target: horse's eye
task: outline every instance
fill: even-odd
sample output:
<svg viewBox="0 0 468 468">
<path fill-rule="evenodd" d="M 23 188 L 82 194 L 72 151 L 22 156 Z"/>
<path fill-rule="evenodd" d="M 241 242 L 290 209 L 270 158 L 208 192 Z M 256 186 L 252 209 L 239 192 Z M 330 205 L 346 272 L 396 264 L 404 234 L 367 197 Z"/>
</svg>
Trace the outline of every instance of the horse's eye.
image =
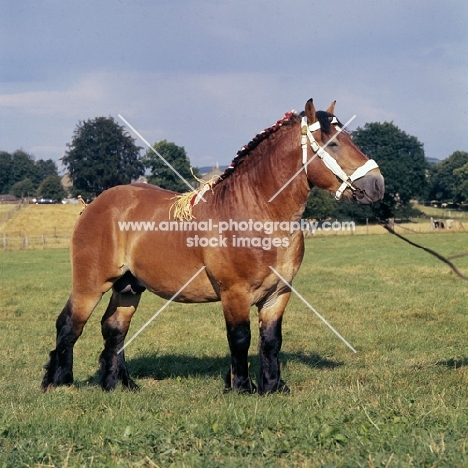
<svg viewBox="0 0 468 468">
<path fill-rule="evenodd" d="M 336 147 L 339 145 L 335 142 L 337 141 L 332 141 L 328 143 L 327 146 L 330 147 Z"/>
</svg>

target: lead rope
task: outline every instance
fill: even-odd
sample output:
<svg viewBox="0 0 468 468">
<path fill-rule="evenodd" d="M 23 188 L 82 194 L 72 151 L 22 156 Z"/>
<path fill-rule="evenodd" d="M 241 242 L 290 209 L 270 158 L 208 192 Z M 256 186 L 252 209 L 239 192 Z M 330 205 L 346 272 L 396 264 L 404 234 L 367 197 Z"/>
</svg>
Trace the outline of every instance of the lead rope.
<svg viewBox="0 0 468 468">
<path fill-rule="evenodd" d="M 423 250 L 439 259 L 441 261 L 447 264 L 458 277 L 468 282 L 468 277 L 462 274 L 454 264 L 448 258 L 433 250 L 427 247 L 421 245 L 415 242 L 410 240 L 404 236 L 395 232 L 394 226 L 390 222 L 388 218 L 384 220 L 380 218 L 373 204 L 372 208 L 375 217 L 382 226 L 385 229 L 392 234 L 406 242 L 415 247 Z M 453 257 L 459 257 L 467 254 L 462 254 Z M 384 205 L 385 209 L 389 210 L 388 206 Z"/>
</svg>

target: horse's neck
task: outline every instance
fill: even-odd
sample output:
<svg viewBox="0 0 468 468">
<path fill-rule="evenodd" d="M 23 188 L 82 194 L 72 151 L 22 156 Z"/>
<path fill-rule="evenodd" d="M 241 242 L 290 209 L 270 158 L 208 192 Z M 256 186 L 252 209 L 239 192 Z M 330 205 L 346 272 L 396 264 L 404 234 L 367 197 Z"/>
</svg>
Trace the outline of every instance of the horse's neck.
<svg viewBox="0 0 468 468">
<path fill-rule="evenodd" d="M 300 135 L 297 125 L 292 125 L 281 130 L 274 136 L 278 139 L 273 142 L 266 140 L 260 144 L 232 174 L 222 182 L 221 186 L 213 188 L 218 209 L 233 209 L 242 210 L 241 214 L 245 216 L 256 216 L 276 220 L 295 220 L 300 218 L 304 210 L 310 190 L 305 171 L 301 172 L 302 158 L 300 139 Z"/>
</svg>

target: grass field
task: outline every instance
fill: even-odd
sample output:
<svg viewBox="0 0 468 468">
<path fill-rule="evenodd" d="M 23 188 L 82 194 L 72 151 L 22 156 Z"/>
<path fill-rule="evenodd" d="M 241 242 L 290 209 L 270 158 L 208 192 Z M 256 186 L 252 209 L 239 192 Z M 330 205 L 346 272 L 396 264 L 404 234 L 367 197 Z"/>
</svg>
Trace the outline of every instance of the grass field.
<svg viewBox="0 0 468 468">
<path fill-rule="evenodd" d="M 82 206 L 70 204 L 64 205 L 60 204 L 42 205 L 30 204 L 32 205 L 25 205 L 12 216 L 6 223 L 0 224 L 0 233 L 6 233 L 13 236 L 34 235 L 39 235 L 43 234 L 50 235 L 70 235 L 74 225 L 82 210 Z M 11 207 L 14 205 L 2 205 Z"/>
<path fill-rule="evenodd" d="M 14 209 L 16 205 L 12 204 L 0 204 L 0 219 L 5 214 Z"/>
<path fill-rule="evenodd" d="M 70 204 L 64 205 L 60 204 L 44 205 L 32 205 L 24 205 L 5 221 L 0 216 L 0 248 L 4 250 L 21 250 L 62 248 L 68 248 L 73 227 L 82 210 L 82 206 Z M 2 205 L 10 207 L 15 205 Z"/>
<path fill-rule="evenodd" d="M 283 376 L 291 388 L 291 394 L 262 397 L 222 393 L 222 380 L 228 366 L 227 342 L 219 304 L 199 305 L 171 304 L 126 350 L 129 368 L 142 390 L 135 394 L 120 389 L 104 394 L 97 385 L 97 361 L 102 345 L 99 322 L 107 301 L 100 303 L 75 348 L 75 386 L 43 394 L 40 390 L 43 367 L 54 344 L 55 320 L 69 294 L 70 268 L 67 250 L 0 252 L 1 309 L 0 314 L 0 466 L 63 467 L 173 466 L 178 467 L 292 467 L 359 467 L 468 466 L 468 353 L 466 348 L 468 283 L 456 278 L 445 266 L 434 258 L 388 235 L 308 238 L 305 261 L 293 285 L 358 351 L 355 355 L 294 296 L 286 311 L 282 354 Z M 436 235 L 418 235 L 413 238 L 449 256 L 467 250 L 467 233 Z M 129 331 L 132 336 L 165 302 L 146 292 Z M 252 376 L 257 372 L 255 310 L 252 310 L 253 342 L 250 359 Z M 468 257 L 463 257 L 456 263 L 468 274 Z"/>
</svg>

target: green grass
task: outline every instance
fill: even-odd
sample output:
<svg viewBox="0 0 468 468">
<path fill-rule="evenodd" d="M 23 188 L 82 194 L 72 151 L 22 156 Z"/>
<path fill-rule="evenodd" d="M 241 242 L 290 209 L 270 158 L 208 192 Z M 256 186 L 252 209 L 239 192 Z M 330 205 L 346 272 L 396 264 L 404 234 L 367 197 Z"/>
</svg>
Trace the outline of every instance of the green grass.
<svg viewBox="0 0 468 468">
<path fill-rule="evenodd" d="M 438 219 L 441 218 L 445 218 L 464 219 L 465 222 L 468 217 L 468 213 L 459 209 L 447 208 L 428 206 L 426 206 L 416 203 L 413 205 L 427 216 L 431 216 Z"/>
<path fill-rule="evenodd" d="M 332 334 L 298 298 L 292 297 L 285 316 L 282 354 L 283 376 L 291 388 L 291 394 L 262 397 L 221 393 L 229 359 L 220 304 L 198 305 L 171 304 L 127 349 L 127 362 L 142 391 L 132 394 L 121 389 L 105 394 L 97 385 L 97 360 L 102 347 L 99 322 L 107 301 L 102 302 L 90 320 L 75 348 L 75 386 L 43 394 L 39 388 L 48 354 L 54 344 L 55 320 L 69 294 L 70 268 L 67 250 L 0 252 L 0 395 L 0 466 L 115 467 L 119 466 L 234 467 L 348 466 L 353 467 L 467 466 L 468 384 L 468 355 L 466 348 L 468 283 L 456 278 L 446 266 L 427 254 L 390 236 L 351 236 L 308 239 L 304 263 L 293 285 L 359 352 L 354 354 Z M 412 236 L 416 240 L 447 255 L 467 251 L 467 233 Z M 130 336 L 163 305 L 164 301 L 146 292 L 132 324 Z M 250 361 L 253 376 L 257 371 L 255 313 L 252 309 L 253 339 Z M 457 265 L 468 275 L 468 256 L 457 260 Z"/>
</svg>

